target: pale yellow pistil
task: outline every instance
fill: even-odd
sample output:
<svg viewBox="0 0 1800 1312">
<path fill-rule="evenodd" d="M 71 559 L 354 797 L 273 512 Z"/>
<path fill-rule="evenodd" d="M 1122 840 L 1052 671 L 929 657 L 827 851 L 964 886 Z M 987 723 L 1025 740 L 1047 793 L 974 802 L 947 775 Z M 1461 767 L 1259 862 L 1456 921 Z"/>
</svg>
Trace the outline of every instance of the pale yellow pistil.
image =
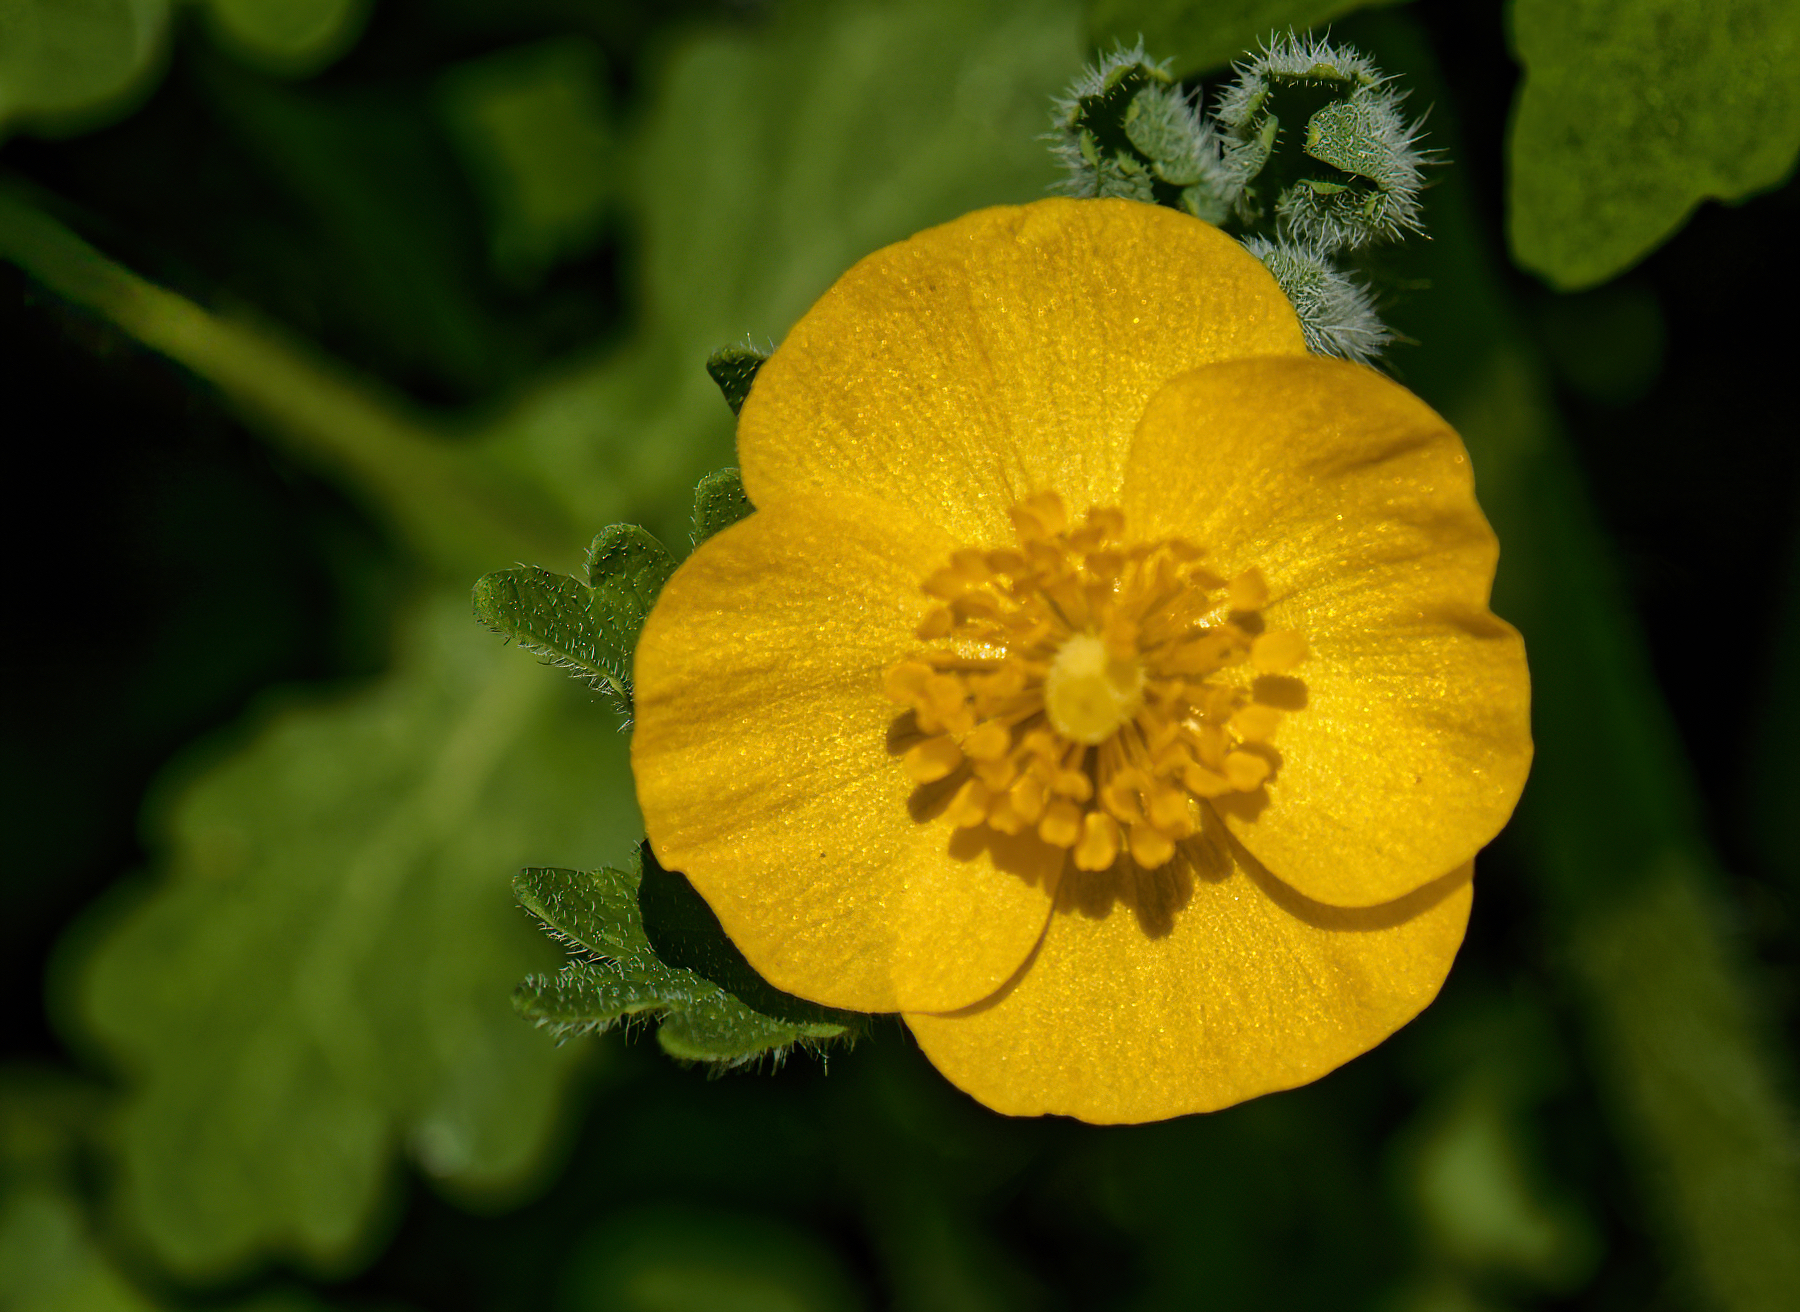
<svg viewBox="0 0 1800 1312">
<path fill-rule="evenodd" d="M 1271 773 L 1266 747 L 1282 712 L 1256 700 L 1244 681 L 1213 677 L 1246 662 L 1259 674 L 1285 674 L 1305 657 L 1305 642 L 1296 632 L 1263 632 L 1259 614 L 1268 590 L 1255 568 L 1227 581 L 1201 566 L 1203 551 L 1179 539 L 1126 544 L 1122 512 L 1097 507 L 1072 528 L 1059 498 L 1045 492 L 1013 508 L 1019 549 L 959 551 L 924 583 L 926 592 L 945 603 L 922 623 L 917 637 L 934 645 L 887 671 L 888 696 L 911 709 L 923 738 L 905 753 L 905 770 L 920 785 L 964 775 L 945 813 L 956 827 L 986 825 L 1009 835 L 1033 829 L 1043 841 L 1067 849 L 1080 869 L 1106 870 L 1127 850 L 1139 866 L 1161 866 L 1197 827 L 1202 800 L 1262 788 Z"/>
<path fill-rule="evenodd" d="M 1075 633 L 1061 643 L 1044 682 L 1045 711 L 1052 726 L 1067 740 L 1092 746 L 1105 741 L 1142 709 L 1145 678 L 1142 663 L 1134 653 L 1121 658 L 1110 655 L 1103 640 L 1091 633 Z"/>
</svg>

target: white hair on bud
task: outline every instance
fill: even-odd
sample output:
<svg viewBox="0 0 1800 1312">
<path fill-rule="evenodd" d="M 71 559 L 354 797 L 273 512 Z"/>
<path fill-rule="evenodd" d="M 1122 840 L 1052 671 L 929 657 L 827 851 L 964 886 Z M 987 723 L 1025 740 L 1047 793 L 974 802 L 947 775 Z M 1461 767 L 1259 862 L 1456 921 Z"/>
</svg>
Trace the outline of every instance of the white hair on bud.
<svg viewBox="0 0 1800 1312">
<path fill-rule="evenodd" d="M 1369 287 L 1338 268 L 1324 250 L 1311 246 L 1272 241 L 1252 235 L 1241 243 L 1268 268 L 1298 314 L 1309 351 L 1366 364 L 1380 356 L 1396 335 L 1379 319 Z"/>
</svg>

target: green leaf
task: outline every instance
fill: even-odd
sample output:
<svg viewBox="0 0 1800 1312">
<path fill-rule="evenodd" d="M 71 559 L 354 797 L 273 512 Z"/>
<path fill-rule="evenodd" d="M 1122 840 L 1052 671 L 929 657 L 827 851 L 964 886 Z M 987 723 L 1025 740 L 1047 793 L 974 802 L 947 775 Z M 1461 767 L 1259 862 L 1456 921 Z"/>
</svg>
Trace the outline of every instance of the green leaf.
<svg viewBox="0 0 1800 1312">
<path fill-rule="evenodd" d="M 612 696 L 622 714 L 629 716 L 631 708 L 631 667 L 639 632 L 675 564 L 666 549 L 645 531 L 632 525 L 612 525 L 596 537 L 587 554 L 587 583 L 533 566 L 519 566 L 484 576 L 473 588 L 475 615 L 494 630 Z"/>
<path fill-rule="evenodd" d="M 560 1038 L 604 1031 L 637 1015 L 658 1018 L 658 1043 L 672 1056 L 728 1068 L 768 1056 L 779 1057 L 796 1044 L 809 1047 L 854 1036 L 860 1018 L 783 994 L 758 977 L 727 937 L 710 909 L 682 876 L 662 869 L 645 843 L 640 849 L 638 871 L 525 869 L 514 882 L 516 896 L 554 935 L 579 953 L 554 976 L 529 976 L 514 993 L 520 1014 Z"/>
<path fill-rule="evenodd" d="M 695 546 L 754 512 L 754 508 L 742 486 L 740 471 L 732 467 L 708 475 L 696 486 L 692 538 Z"/>
<path fill-rule="evenodd" d="M 168 0 L 0 0 L 0 140 L 18 124 L 61 134 L 96 126 L 146 85 L 166 41 L 169 13 Z"/>
<path fill-rule="evenodd" d="M 268 72 L 301 77 L 318 71 L 349 49 L 360 34 L 370 6 L 368 0 L 207 0 L 213 27 L 222 44 L 247 63 Z"/>
<path fill-rule="evenodd" d="M 93 1240 L 76 1199 L 66 1191 L 43 1184 L 34 1184 L 0 1193 L 0 1300 L 0 1306 L 40 1312 L 153 1312 L 156 1305 L 126 1282 Z"/>
<path fill-rule="evenodd" d="M 490 257 L 498 273 L 515 284 L 532 285 L 557 263 L 586 253 L 597 243 L 605 217 L 616 201 L 617 144 L 606 92 L 606 68 L 601 51 L 588 40 L 569 38 L 506 51 L 455 67 L 443 76 L 440 96 L 447 125 L 482 196 L 490 220 Z"/>
<path fill-rule="evenodd" d="M 162 1261 L 186 1277 L 218 1277 L 273 1249 L 328 1271 L 351 1267 L 382 1237 L 376 1225 L 397 1148 L 453 1194 L 508 1195 L 527 1185 L 551 1143 L 573 1053 L 558 1053 L 518 1025 L 505 1000 L 512 983 L 544 962 L 544 945 L 509 904 L 506 872 L 536 858 L 604 859 L 643 832 L 632 802 L 624 739 L 583 691 L 513 656 L 469 624 L 463 601 L 439 597 L 409 630 L 398 669 L 379 685 L 343 700 L 275 709 L 245 749 L 179 788 L 160 828 L 163 874 L 143 899 L 100 927 L 81 964 L 77 1016 L 125 1077 L 119 1145 L 125 1215 Z"/>
<path fill-rule="evenodd" d="M 663 1204 L 635 1207 L 606 1216 L 575 1250 L 564 1278 L 562 1307 L 569 1309 L 655 1309 L 662 1312 L 856 1312 L 868 1305 L 840 1254 L 807 1229 L 768 1215 L 733 1212 L 718 1208 Z M 975 1305 L 943 1303 L 939 1307 L 961 1309 Z M 642 1291 L 655 1291 L 653 1303 Z"/>
<path fill-rule="evenodd" d="M 719 388 L 733 415 L 739 414 L 759 370 L 770 354 L 752 345 L 734 346 L 719 348 L 706 361 L 707 372 Z"/>
<path fill-rule="evenodd" d="M 1516 260 L 1564 291 L 1593 286 L 1627 269 L 1675 233 L 1704 198 L 1736 199 L 1776 185 L 1792 170 L 1800 147 L 1800 6 L 1785 0 L 1520 0 L 1512 10 L 1513 35 L 1524 72 L 1509 142 L 1508 233 Z"/>
<path fill-rule="evenodd" d="M 1141 36 L 1151 59 L 1172 58 L 1176 74 L 1207 72 L 1224 66 L 1279 32 L 1302 31 L 1367 5 L 1392 3 L 1396 0 L 1087 0 L 1087 32 L 1091 46 L 1108 49 L 1116 43 L 1131 44 Z"/>
</svg>

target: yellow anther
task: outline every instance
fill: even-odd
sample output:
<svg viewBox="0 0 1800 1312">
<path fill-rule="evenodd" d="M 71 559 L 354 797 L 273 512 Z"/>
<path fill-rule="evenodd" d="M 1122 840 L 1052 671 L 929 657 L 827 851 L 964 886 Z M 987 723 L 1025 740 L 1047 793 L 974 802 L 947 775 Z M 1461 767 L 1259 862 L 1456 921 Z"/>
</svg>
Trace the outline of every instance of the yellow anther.
<svg viewBox="0 0 1800 1312">
<path fill-rule="evenodd" d="M 1030 821 L 1019 813 L 1012 803 L 1010 794 L 1003 794 L 996 798 L 987 816 L 987 824 L 1002 833 L 1013 835 L 1020 833 L 1030 826 Z"/>
<path fill-rule="evenodd" d="M 1148 809 L 1149 822 L 1161 830 L 1175 836 L 1186 837 L 1194 828 L 1189 812 L 1189 798 L 1181 788 L 1161 787 L 1152 794 Z"/>
<path fill-rule="evenodd" d="M 962 763 L 963 755 L 954 740 L 948 736 L 939 736 L 917 743 L 903 755 L 903 765 L 909 778 L 919 784 L 935 782 L 948 776 Z"/>
<path fill-rule="evenodd" d="M 1236 790 L 1229 779 L 1222 774 L 1197 763 L 1190 763 L 1182 768 L 1180 776 L 1185 787 L 1197 797 L 1204 799 L 1223 796 Z"/>
<path fill-rule="evenodd" d="M 989 788 L 978 779 L 971 778 L 964 783 L 955 795 L 945 813 L 945 817 L 954 828 L 969 828 L 982 824 L 987 818 L 992 800 Z"/>
<path fill-rule="evenodd" d="M 951 634 L 957 623 L 954 613 L 947 607 L 939 607 L 928 614 L 915 630 L 915 636 L 923 641 L 934 641 Z"/>
<path fill-rule="evenodd" d="M 988 785 L 993 792 L 998 793 L 1009 789 L 1020 776 L 1019 765 L 1009 756 L 997 760 L 974 762 L 973 767 L 975 775 Z"/>
<path fill-rule="evenodd" d="M 1092 508 L 1073 526 L 1060 497 L 1044 491 L 1012 507 L 1017 547 L 959 550 L 926 580 L 926 592 L 946 603 L 929 612 L 916 630 L 930 648 L 888 670 L 882 687 L 892 701 L 910 708 L 924 739 L 904 753 L 903 768 L 913 782 L 959 784 L 944 816 L 952 826 L 1024 834 L 1069 851 L 1081 869 L 1107 870 L 1126 849 L 1140 867 L 1161 867 L 1198 828 L 1204 801 L 1260 788 L 1271 779 L 1273 757 L 1258 746 L 1275 735 L 1282 711 L 1247 698 L 1244 677 L 1215 678 L 1221 670 L 1248 665 L 1261 674 L 1286 673 L 1306 657 L 1306 644 L 1295 632 L 1256 633 L 1271 590 L 1259 569 L 1247 568 L 1228 581 L 1202 566 L 1203 549 L 1181 540 L 1133 541 L 1117 508 Z"/>
<path fill-rule="evenodd" d="M 1260 672 L 1272 674 L 1284 674 L 1296 667 L 1305 659 L 1308 653 L 1306 641 L 1302 635 L 1293 631 L 1277 631 L 1263 633 L 1251 644 L 1250 657 L 1252 665 Z"/>
<path fill-rule="evenodd" d="M 1100 802 L 1105 809 L 1120 820 L 1135 823 L 1144 819 L 1139 800 L 1139 794 L 1149 788 L 1150 780 L 1143 772 L 1134 768 L 1127 768 L 1113 773 L 1100 789 Z"/>
<path fill-rule="evenodd" d="M 1175 846 L 1174 840 L 1154 827 L 1146 824 L 1132 824 L 1129 834 L 1129 845 L 1132 856 L 1141 867 L 1154 868 L 1166 863 L 1174 854 Z"/>
<path fill-rule="evenodd" d="M 909 706 L 917 704 L 925 699 L 927 682 L 935 674 L 931 667 L 919 661 L 904 661 L 889 669 L 884 676 L 884 692 L 890 700 Z"/>
<path fill-rule="evenodd" d="M 1217 628 L 1204 631 L 1178 648 L 1162 664 L 1171 673 L 1205 676 L 1215 672 L 1230 662 L 1243 648 L 1243 635 L 1231 625 L 1222 625 Z"/>
<path fill-rule="evenodd" d="M 1051 790 L 1056 794 L 1084 803 L 1093 797 L 1093 785 L 1088 775 L 1080 770 L 1058 770 L 1051 781 Z"/>
<path fill-rule="evenodd" d="M 1235 751 L 1226 755 L 1224 762 L 1224 774 L 1238 791 L 1252 791 L 1261 786 L 1269 776 L 1271 768 L 1266 758 L 1249 752 Z"/>
<path fill-rule="evenodd" d="M 1231 717 L 1229 725 L 1242 740 L 1249 742 L 1264 742 L 1272 737 L 1280 723 L 1281 712 L 1275 708 L 1251 702 L 1238 710 Z"/>
<path fill-rule="evenodd" d="M 1082 870 L 1096 871 L 1108 869 L 1117 858 L 1120 848 L 1120 832 L 1118 822 L 1111 816 L 1101 811 L 1089 811 L 1083 819 L 1081 836 L 1074 848 L 1073 855 L 1076 866 Z"/>
<path fill-rule="evenodd" d="M 1251 612 L 1259 610 L 1267 603 L 1269 595 L 1268 586 L 1260 569 L 1252 567 L 1231 580 L 1229 587 L 1229 605 L 1233 612 Z"/>
<path fill-rule="evenodd" d="M 1063 798 L 1049 803 L 1038 825 L 1038 834 L 1046 842 L 1058 847 L 1067 848 L 1073 847 L 1081 836 L 1083 812 L 1073 803 Z"/>
<path fill-rule="evenodd" d="M 1037 776 L 1027 773 L 1014 784 L 1009 794 L 1011 807 L 1027 821 L 1035 823 L 1045 813 L 1046 791 L 1042 782 Z"/>
<path fill-rule="evenodd" d="M 991 720 L 977 727 L 962 743 L 962 750 L 971 759 L 985 762 L 996 761 L 1005 756 L 1011 746 L 1011 733 L 1005 724 Z"/>
</svg>

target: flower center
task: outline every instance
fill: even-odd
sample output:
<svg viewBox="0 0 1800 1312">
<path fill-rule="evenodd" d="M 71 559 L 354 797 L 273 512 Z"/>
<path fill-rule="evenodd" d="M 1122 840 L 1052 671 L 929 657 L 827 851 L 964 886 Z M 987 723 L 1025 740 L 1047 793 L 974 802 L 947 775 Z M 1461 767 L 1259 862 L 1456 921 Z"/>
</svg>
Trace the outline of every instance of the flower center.
<svg viewBox="0 0 1800 1312">
<path fill-rule="evenodd" d="M 1106 870 L 1126 851 L 1142 867 L 1159 867 L 1173 856 L 1176 844 L 1196 831 L 1203 800 L 1261 788 L 1272 773 L 1273 755 L 1267 746 L 1282 712 L 1257 696 L 1266 683 L 1223 674 L 1246 663 L 1255 674 L 1284 675 L 1305 657 L 1305 642 L 1298 633 L 1265 631 L 1260 614 L 1269 590 L 1254 567 L 1227 581 L 1203 566 L 1204 550 L 1179 539 L 1128 543 L 1123 513 L 1115 508 L 1094 508 L 1074 527 L 1056 494 L 1042 493 L 1013 508 L 1018 549 L 961 550 L 924 582 L 925 592 L 942 602 L 916 633 L 928 646 L 886 672 L 887 695 L 912 710 L 921 737 L 903 756 L 908 775 L 921 785 L 959 777 L 946 817 L 957 827 L 988 826 L 1011 835 L 1033 828 L 1041 840 L 1069 850 L 1080 869 Z"/>
<path fill-rule="evenodd" d="M 1096 746 L 1109 738 L 1141 709 L 1145 679 L 1143 667 L 1135 653 L 1122 658 L 1111 656 L 1101 638 L 1083 631 L 1067 638 L 1057 651 L 1044 682 L 1045 710 L 1050 723 L 1062 736 L 1074 742 Z"/>
</svg>

